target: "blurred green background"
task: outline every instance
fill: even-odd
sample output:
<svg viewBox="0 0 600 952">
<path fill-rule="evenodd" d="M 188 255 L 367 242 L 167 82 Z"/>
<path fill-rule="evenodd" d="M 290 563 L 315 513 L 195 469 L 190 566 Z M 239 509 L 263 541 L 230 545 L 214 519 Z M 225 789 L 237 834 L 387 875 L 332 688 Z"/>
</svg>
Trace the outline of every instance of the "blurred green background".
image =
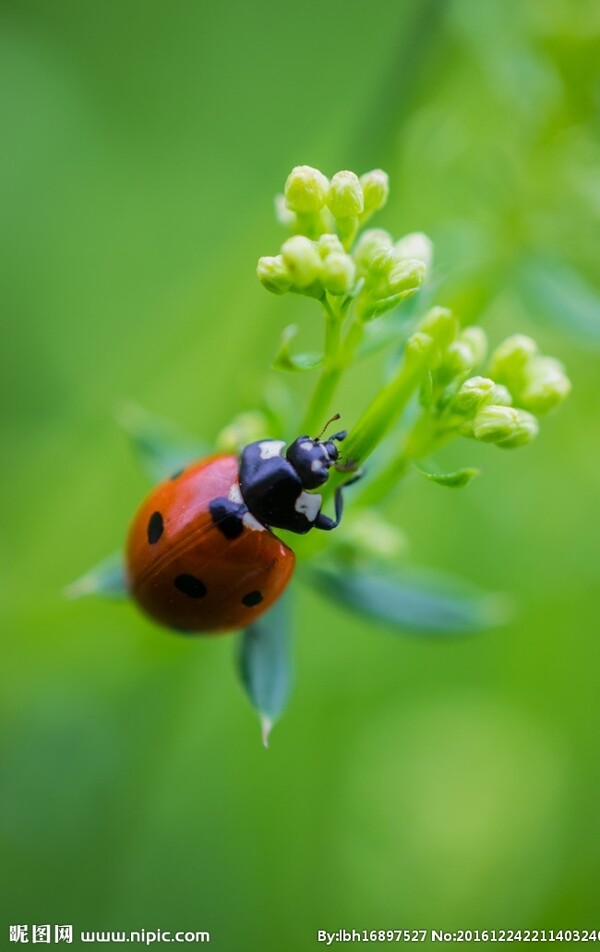
<svg viewBox="0 0 600 952">
<path fill-rule="evenodd" d="M 227 3 L 4 0 L 1 31 L 2 115 L 2 534 L 2 944 L 9 923 L 73 923 L 76 929 L 209 929 L 216 949 L 288 952 L 316 947 L 317 928 L 600 928 L 600 722 L 598 621 L 600 289 L 598 281 L 600 6 L 593 0 L 379 0 L 373 3 Z M 385 167 L 391 176 L 391 202 L 376 222 L 397 233 L 424 229 L 435 241 L 440 301 L 484 322 L 494 342 L 519 329 L 565 361 L 574 383 L 573 395 L 531 448 L 511 454 L 465 442 L 448 450 L 447 461 L 485 466 L 486 476 L 455 495 L 416 478 L 385 510 L 410 535 L 414 562 L 454 571 L 489 589 L 516 595 L 518 620 L 490 633 L 449 641 L 394 636 L 301 591 L 296 607 L 296 689 L 290 706 L 265 753 L 254 717 L 231 671 L 233 637 L 193 642 L 163 634 L 127 604 L 61 600 L 62 587 L 119 544 L 147 484 L 113 415 L 129 399 L 208 438 L 256 399 L 281 327 L 298 316 L 316 329 L 315 305 L 268 296 L 253 275 L 257 256 L 276 252 L 282 236 L 272 217 L 272 199 L 292 166 L 302 162 L 324 169 Z M 340 408 L 350 421 L 377 386 L 382 366 L 374 360 L 341 393 Z"/>
</svg>

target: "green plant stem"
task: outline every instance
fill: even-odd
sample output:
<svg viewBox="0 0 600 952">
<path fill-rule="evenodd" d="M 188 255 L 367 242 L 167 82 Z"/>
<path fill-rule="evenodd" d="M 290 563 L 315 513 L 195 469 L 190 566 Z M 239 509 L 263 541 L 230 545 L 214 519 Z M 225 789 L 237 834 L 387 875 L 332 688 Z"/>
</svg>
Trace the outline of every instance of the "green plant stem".
<svg viewBox="0 0 600 952">
<path fill-rule="evenodd" d="M 353 466 L 360 465 L 371 453 L 401 415 L 420 382 L 427 365 L 434 342 L 428 335 L 415 334 L 408 342 L 402 363 L 394 376 L 375 398 L 351 431 L 344 447 L 344 455 Z"/>
<path fill-rule="evenodd" d="M 428 335 L 416 332 L 409 340 L 405 349 L 404 358 L 395 375 L 379 393 L 350 432 L 344 446 L 343 455 L 347 462 L 348 467 L 359 468 L 402 414 L 421 381 L 435 344 L 434 340 Z M 335 488 L 348 480 L 348 472 L 338 471 L 331 475 L 323 496 L 329 496 L 334 492 Z"/>
<path fill-rule="evenodd" d="M 300 428 L 302 432 L 311 435 L 318 431 L 326 421 L 333 397 L 345 371 L 352 363 L 357 350 L 362 341 L 364 333 L 364 324 L 355 314 L 349 321 L 349 325 L 342 339 L 342 330 L 346 317 L 354 302 L 354 296 L 329 299 L 326 295 L 321 302 L 325 318 L 324 364 L 309 402 L 308 407 Z"/>
<path fill-rule="evenodd" d="M 429 412 L 425 410 L 419 416 L 407 434 L 399 452 L 394 455 L 374 478 L 362 490 L 355 499 L 355 504 L 359 506 L 373 505 L 390 492 L 407 473 L 411 463 L 428 455 L 454 435 L 454 431 L 445 427 L 438 418 L 433 418 Z"/>
<path fill-rule="evenodd" d="M 362 341 L 364 334 L 364 323 L 355 315 L 348 329 L 342 345 L 345 363 L 349 365 L 352 361 L 356 352 Z"/>
<path fill-rule="evenodd" d="M 346 366 L 340 359 L 340 349 L 342 316 L 333 309 L 326 297 L 322 303 L 325 319 L 324 364 L 316 385 L 309 402 L 307 410 L 300 427 L 300 432 L 311 436 L 316 434 L 324 425 L 328 408 Z"/>
<path fill-rule="evenodd" d="M 322 428 L 326 421 L 327 409 L 330 405 L 342 375 L 344 368 L 338 364 L 330 364 L 324 367 L 312 396 L 306 413 L 300 428 L 300 433 L 314 437 Z"/>
</svg>

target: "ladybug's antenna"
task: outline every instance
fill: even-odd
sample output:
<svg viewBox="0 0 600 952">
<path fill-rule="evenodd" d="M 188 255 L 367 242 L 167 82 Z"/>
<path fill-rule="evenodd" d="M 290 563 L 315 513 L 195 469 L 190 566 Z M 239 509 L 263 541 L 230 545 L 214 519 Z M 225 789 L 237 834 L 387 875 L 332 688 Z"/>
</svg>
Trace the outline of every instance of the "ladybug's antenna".
<svg viewBox="0 0 600 952">
<path fill-rule="evenodd" d="M 337 413 L 329 419 L 319 434 L 315 439 L 319 441 L 326 431 L 331 424 L 335 421 L 341 419 L 341 414 Z"/>
</svg>

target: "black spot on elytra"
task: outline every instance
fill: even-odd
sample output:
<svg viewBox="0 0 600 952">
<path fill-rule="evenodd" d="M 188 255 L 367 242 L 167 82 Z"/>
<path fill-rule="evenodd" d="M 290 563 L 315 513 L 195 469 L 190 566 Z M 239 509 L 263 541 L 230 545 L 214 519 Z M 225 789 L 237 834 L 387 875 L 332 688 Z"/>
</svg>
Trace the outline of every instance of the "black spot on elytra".
<svg viewBox="0 0 600 952">
<path fill-rule="evenodd" d="M 189 574 L 179 574 L 174 580 L 175 587 L 181 592 L 191 598 L 199 599 L 205 596 L 207 591 L 206 587 L 202 581 L 194 576 Z"/>
<path fill-rule="evenodd" d="M 214 524 L 227 539 L 236 539 L 243 531 L 244 527 L 243 520 L 243 516 L 247 509 L 243 504 L 239 504 L 232 501 L 225 497 L 217 497 L 209 503 L 209 510 Z"/>
<path fill-rule="evenodd" d="M 253 591 L 243 596 L 242 603 L 247 607 L 253 607 L 259 604 L 263 601 L 263 594 L 259 591 Z"/>
<path fill-rule="evenodd" d="M 173 481 L 175 480 L 185 472 L 185 468 L 181 468 L 175 472 L 170 476 L 170 480 Z"/>
<path fill-rule="evenodd" d="M 160 512 L 155 511 L 150 518 L 148 523 L 147 530 L 148 542 L 151 544 L 158 542 L 162 535 L 164 530 L 163 518 Z"/>
</svg>

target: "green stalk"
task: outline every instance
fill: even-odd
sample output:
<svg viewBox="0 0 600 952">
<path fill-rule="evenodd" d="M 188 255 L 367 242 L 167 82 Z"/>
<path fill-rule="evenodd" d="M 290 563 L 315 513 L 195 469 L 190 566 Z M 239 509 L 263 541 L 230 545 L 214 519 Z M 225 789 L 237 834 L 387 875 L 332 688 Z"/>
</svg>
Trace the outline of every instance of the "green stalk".
<svg viewBox="0 0 600 952">
<path fill-rule="evenodd" d="M 325 318 L 324 365 L 312 395 L 306 412 L 300 427 L 300 432 L 313 436 L 321 429 L 325 422 L 327 412 L 346 365 L 341 359 L 340 350 L 342 315 L 336 312 L 325 296 L 322 302 Z"/>
<path fill-rule="evenodd" d="M 330 364 L 324 368 L 311 398 L 307 411 L 300 427 L 300 433 L 314 437 L 322 429 L 327 417 L 327 412 L 344 370 L 344 366 L 337 364 Z"/>
<path fill-rule="evenodd" d="M 351 366 L 355 353 L 362 340 L 364 324 L 355 318 L 350 325 L 342 342 L 341 331 L 344 308 L 341 309 L 342 317 L 336 318 L 326 317 L 325 350 L 326 362 L 310 401 L 301 429 L 303 433 L 311 435 L 322 427 L 330 411 L 334 394 L 347 367 Z M 332 357 L 327 358 L 328 352 Z"/>
<path fill-rule="evenodd" d="M 433 418 L 428 410 L 424 410 L 408 433 L 399 452 L 393 456 L 376 476 L 356 495 L 355 504 L 361 506 L 373 505 L 390 492 L 407 473 L 411 463 L 428 455 L 452 437 L 455 431 L 444 426 L 439 419 Z"/>
<path fill-rule="evenodd" d="M 344 446 L 344 455 L 353 466 L 358 466 L 367 458 L 401 415 L 421 380 L 435 342 L 429 335 L 417 332 L 408 341 L 405 349 L 404 358 L 394 377 L 378 394 L 351 431 Z"/>
<path fill-rule="evenodd" d="M 343 446 L 343 455 L 352 469 L 360 467 L 400 417 L 421 381 L 436 343 L 430 335 L 416 331 L 408 340 L 405 348 L 403 360 L 395 375 L 375 398 L 349 434 Z M 331 496 L 337 487 L 349 479 L 349 472 L 337 471 L 332 473 L 323 493 L 324 498 Z"/>
</svg>

